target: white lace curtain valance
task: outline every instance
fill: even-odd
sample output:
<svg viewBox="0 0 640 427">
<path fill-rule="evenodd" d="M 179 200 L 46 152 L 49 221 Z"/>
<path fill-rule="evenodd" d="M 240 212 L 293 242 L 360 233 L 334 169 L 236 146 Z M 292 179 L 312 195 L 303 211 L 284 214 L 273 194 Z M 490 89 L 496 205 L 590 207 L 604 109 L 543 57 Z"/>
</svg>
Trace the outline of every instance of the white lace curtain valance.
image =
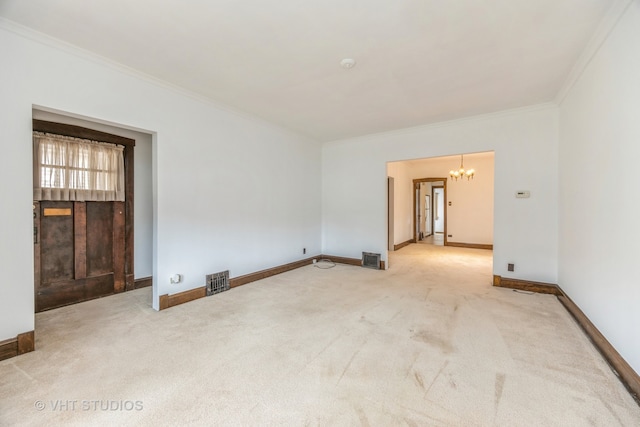
<svg viewBox="0 0 640 427">
<path fill-rule="evenodd" d="M 58 135 L 38 132 L 33 132 L 34 156 L 34 200 L 69 201 L 125 201 L 124 176 L 124 163 L 123 146 Z"/>
</svg>

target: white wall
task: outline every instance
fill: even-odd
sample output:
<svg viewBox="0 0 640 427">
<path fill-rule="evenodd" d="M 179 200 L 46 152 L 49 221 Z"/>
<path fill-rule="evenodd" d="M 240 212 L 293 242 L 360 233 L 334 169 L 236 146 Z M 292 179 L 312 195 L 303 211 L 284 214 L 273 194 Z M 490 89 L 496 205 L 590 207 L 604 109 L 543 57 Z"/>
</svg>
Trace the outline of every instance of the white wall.
<svg viewBox="0 0 640 427">
<path fill-rule="evenodd" d="M 413 238 L 412 218 L 413 206 L 412 177 L 410 177 L 408 165 L 403 162 L 394 162 L 388 164 L 387 175 L 394 178 L 394 221 L 393 225 L 394 233 L 394 245 L 403 243 Z"/>
<path fill-rule="evenodd" d="M 493 244 L 494 204 L 494 153 L 480 153 L 475 155 L 471 154 L 463 156 L 466 169 L 475 168 L 476 174 L 472 180 L 460 179 L 447 182 L 447 199 L 451 206 L 447 205 L 447 233 L 449 242 L 489 245 Z M 455 165 L 450 167 L 455 170 Z"/>
<path fill-rule="evenodd" d="M 386 261 L 386 162 L 444 156 L 459 153 L 495 151 L 494 220 L 494 274 L 521 279 L 557 283 L 557 190 L 558 108 L 552 105 L 542 105 L 524 109 L 387 133 L 332 142 L 323 145 L 323 254 L 360 258 L 362 251 L 381 253 Z M 515 192 L 519 190 L 530 190 L 530 199 L 515 199 Z M 516 263 L 515 273 L 507 272 L 507 263 Z M 411 238 L 397 234 L 396 241 Z M 402 183 L 396 178 L 396 192 Z"/>
<path fill-rule="evenodd" d="M 153 272 L 153 196 L 152 167 L 152 134 L 144 133 L 95 122 L 50 111 L 44 111 L 36 108 L 33 112 L 33 118 L 36 119 L 79 126 L 129 138 L 135 139 L 134 158 L 134 275 L 136 279 L 152 276 Z"/>
<path fill-rule="evenodd" d="M 633 1 L 617 25 L 586 68 L 561 105 L 560 152 L 559 259 L 559 284 L 636 371 L 640 373 L 640 290 L 638 264 L 640 257 L 640 178 L 637 167 L 640 158 L 640 1 Z"/>
<path fill-rule="evenodd" d="M 149 277 L 153 275 L 153 159 L 152 135 L 139 133 L 140 136 L 136 137 L 136 145 L 134 151 L 134 271 L 134 279 Z"/>
<path fill-rule="evenodd" d="M 0 270 L 3 274 L 0 290 L 0 341 L 34 329 L 32 221 L 31 132 L 32 106 L 42 106 L 121 127 L 153 133 L 154 251 L 154 307 L 160 294 L 177 292 L 204 285 L 205 274 L 229 269 L 232 277 L 297 260 L 321 252 L 320 158 L 322 149 L 318 143 L 268 123 L 239 114 L 122 70 L 118 67 L 5 21 L 0 21 L 0 51 L 2 55 L 0 109 L 0 127 L 3 155 L 0 160 L 0 196 L 4 202 L 0 217 Z M 168 278 L 173 273 L 184 274 L 184 283 L 170 286 Z M 302 255 L 302 247 L 307 247 L 307 255 Z"/>
</svg>

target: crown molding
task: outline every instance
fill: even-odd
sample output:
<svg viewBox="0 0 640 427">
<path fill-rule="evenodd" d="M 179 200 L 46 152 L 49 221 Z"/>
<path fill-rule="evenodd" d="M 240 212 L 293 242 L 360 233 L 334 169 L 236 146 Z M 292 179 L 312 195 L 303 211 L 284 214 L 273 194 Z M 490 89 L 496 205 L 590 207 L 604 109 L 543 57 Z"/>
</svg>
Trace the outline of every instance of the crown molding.
<svg viewBox="0 0 640 427">
<path fill-rule="evenodd" d="M 529 106 L 511 108 L 487 113 L 483 113 L 472 115 L 415 126 L 380 132 L 359 136 L 345 138 L 324 142 L 322 146 L 337 145 L 343 143 L 349 143 L 357 141 L 375 138 L 379 138 L 392 135 L 396 136 L 416 133 L 434 129 L 481 121 L 494 119 L 550 109 L 557 109 L 558 105 L 552 101 L 528 105 Z"/>
<path fill-rule="evenodd" d="M 0 30 L 4 30 L 29 40 L 52 48 L 84 60 L 89 61 L 153 85 L 160 88 L 191 99 L 223 112 L 248 120 L 262 124 L 272 129 L 298 136 L 314 143 L 320 143 L 317 139 L 279 124 L 271 122 L 261 117 L 233 107 L 161 79 L 85 49 L 33 29 L 0 16 Z"/>
<path fill-rule="evenodd" d="M 230 112 L 235 112 L 227 106 L 217 103 L 211 99 L 185 89 L 181 87 L 137 70 L 88 50 L 69 43 L 2 17 L 0 17 L 0 28 L 6 30 L 22 37 L 77 57 L 84 60 L 87 60 L 137 78 L 153 84 L 199 101 L 210 104 L 220 109 Z"/>
<path fill-rule="evenodd" d="M 564 100 L 602 46 L 634 0 L 616 0 L 607 12 L 600 22 L 596 30 L 592 36 L 573 67 L 555 98 L 555 103 L 560 105 Z"/>
</svg>

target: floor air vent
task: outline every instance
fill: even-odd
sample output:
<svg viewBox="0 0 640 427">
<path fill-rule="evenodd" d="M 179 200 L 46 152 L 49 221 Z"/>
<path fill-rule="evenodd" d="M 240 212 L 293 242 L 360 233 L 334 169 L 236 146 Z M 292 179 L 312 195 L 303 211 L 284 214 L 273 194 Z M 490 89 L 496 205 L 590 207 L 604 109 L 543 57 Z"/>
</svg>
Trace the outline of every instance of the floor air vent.
<svg viewBox="0 0 640 427">
<path fill-rule="evenodd" d="M 206 274 L 206 278 L 207 288 L 206 295 L 209 296 L 225 291 L 229 289 L 229 270 L 221 272 L 207 275 Z"/>
<path fill-rule="evenodd" d="M 368 268 L 376 269 L 380 269 L 380 260 L 381 256 L 382 255 L 373 253 L 363 252 L 362 255 L 362 266 Z"/>
</svg>

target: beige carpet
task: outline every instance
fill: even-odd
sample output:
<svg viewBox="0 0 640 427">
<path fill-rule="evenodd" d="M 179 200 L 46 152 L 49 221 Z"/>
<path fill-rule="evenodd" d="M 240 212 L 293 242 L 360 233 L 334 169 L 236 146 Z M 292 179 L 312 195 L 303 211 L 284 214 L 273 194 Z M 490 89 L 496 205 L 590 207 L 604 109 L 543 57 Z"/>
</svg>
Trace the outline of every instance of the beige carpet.
<svg viewBox="0 0 640 427">
<path fill-rule="evenodd" d="M 491 251 L 412 244 L 392 255 L 388 272 L 343 265 L 325 270 L 309 266 L 160 312 L 150 309 L 150 288 L 46 312 L 36 316 L 36 352 L 0 362 L 0 425 L 219 425 L 522 426 L 640 425 L 640 409 L 555 297 L 537 294 L 531 295 L 491 287 Z"/>
</svg>

